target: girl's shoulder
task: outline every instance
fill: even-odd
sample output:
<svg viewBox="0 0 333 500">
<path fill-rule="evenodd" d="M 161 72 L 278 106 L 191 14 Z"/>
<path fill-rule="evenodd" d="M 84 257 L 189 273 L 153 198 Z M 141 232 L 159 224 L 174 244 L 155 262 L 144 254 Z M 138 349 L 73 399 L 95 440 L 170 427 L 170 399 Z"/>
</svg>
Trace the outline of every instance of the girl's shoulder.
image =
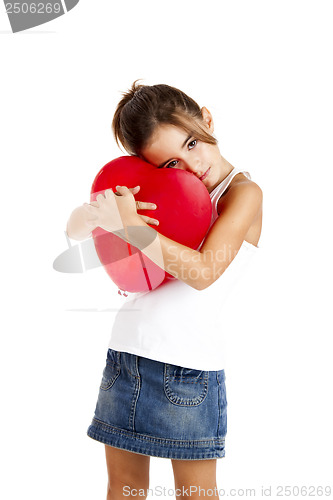
<svg viewBox="0 0 333 500">
<path fill-rule="evenodd" d="M 249 179 L 241 172 L 236 174 L 232 180 L 227 188 L 219 199 L 217 206 L 217 212 L 220 213 L 222 209 L 222 207 L 226 208 L 229 204 L 234 203 L 235 199 L 244 198 L 242 199 L 247 199 L 258 205 L 262 202 L 263 194 L 261 189 L 259 185 L 253 181 Z"/>
<path fill-rule="evenodd" d="M 248 219 L 249 226 L 244 239 L 252 245 L 257 246 L 260 238 L 262 227 L 262 206 L 263 194 L 261 189 L 258 184 L 249 179 L 243 174 L 239 172 L 234 178 L 232 183 L 228 187 L 219 200 L 217 206 L 218 219 L 220 219 L 223 225 L 223 220 L 228 221 L 230 228 L 235 226 L 242 225 L 242 220 Z M 240 220 L 238 216 L 242 217 Z"/>
</svg>

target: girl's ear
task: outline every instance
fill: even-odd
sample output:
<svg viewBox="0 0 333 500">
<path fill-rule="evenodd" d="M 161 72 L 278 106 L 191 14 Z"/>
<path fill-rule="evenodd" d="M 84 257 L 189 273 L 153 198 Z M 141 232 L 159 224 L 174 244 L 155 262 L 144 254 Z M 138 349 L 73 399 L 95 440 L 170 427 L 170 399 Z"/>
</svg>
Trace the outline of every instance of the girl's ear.
<svg viewBox="0 0 333 500">
<path fill-rule="evenodd" d="M 207 126 L 209 128 L 211 135 L 214 131 L 214 124 L 212 116 L 208 109 L 206 107 L 202 107 L 201 109 L 201 113 L 204 121 Z"/>
</svg>

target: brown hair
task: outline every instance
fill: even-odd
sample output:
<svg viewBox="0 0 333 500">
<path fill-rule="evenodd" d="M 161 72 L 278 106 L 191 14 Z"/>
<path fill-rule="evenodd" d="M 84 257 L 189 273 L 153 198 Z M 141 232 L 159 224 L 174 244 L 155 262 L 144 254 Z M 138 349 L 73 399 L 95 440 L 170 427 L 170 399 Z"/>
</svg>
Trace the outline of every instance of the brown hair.
<svg viewBox="0 0 333 500">
<path fill-rule="evenodd" d="M 112 122 L 112 128 L 118 146 L 121 144 L 129 154 L 139 155 L 142 150 L 147 146 L 157 126 L 163 124 L 178 126 L 197 139 L 210 144 L 217 144 L 217 140 L 208 132 L 203 120 L 199 105 L 191 98 L 176 88 L 163 84 L 149 86 L 137 84 L 137 79 L 132 85 L 131 89 L 124 93 L 122 98 L 117 107 Z"/>
</svg>

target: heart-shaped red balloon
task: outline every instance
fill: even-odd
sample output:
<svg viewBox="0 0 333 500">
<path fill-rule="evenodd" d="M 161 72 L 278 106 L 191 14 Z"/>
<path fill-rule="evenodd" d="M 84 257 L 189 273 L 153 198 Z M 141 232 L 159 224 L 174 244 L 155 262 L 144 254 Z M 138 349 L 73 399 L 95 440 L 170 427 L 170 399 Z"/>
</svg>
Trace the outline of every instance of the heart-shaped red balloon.
<svg viewBox="0 0 333 500">
<path fill-rule="evenodd" d="M 106 189 L 112 189 L 115 193 L 117 185 L 126 186 L 132 188 L 139 185 L 141 190 L 135 195 L 135 200 L 154 203 L 158 206 L 156 210 L 138 210 L 138 214 L 154 218 L 159 221 L 159 226 L 149 225 L 160 233 L 175 241 L 193 249 L 197 249 L 205 236 L 210 225 L 212 210 L 210 197 L 206 187 L 194 174 L 178 169 L 159 169 L 135 156 L 124 156 L 115 159 L 105 165 L 98 173 L 93 183 L 91 191 L 91 201 L 95 201 L 99 193 L 104 194 Z M 167 273 L 148 258 L 143 252 L 126 242 L 114 233 L 108 232 L 98 226 L 92 233 L 97 253 L 101 262 L 114 283 L 123 291 L 136 292 L 152 290 L 168 279 L 176 279 L 171 275 Z M 146 231 L 145 227 L 128 228 L 135 231 Z M 150 238 L 146 246 L 152 242 Z"/>
</svg>

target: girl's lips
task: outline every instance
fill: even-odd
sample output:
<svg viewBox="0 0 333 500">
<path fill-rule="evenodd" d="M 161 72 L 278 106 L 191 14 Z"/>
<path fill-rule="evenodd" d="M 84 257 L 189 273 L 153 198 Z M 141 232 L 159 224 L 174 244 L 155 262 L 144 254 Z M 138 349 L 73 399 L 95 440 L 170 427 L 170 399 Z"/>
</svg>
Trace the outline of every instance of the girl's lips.
<svg viewBox="0 0 333 500">
<path fill-rule="evenodd" d="M 202 181 L 206 178 L 209 173 L 211 167 L 209 167 L 209 168 L 199 179 Z"/>
</svg>

